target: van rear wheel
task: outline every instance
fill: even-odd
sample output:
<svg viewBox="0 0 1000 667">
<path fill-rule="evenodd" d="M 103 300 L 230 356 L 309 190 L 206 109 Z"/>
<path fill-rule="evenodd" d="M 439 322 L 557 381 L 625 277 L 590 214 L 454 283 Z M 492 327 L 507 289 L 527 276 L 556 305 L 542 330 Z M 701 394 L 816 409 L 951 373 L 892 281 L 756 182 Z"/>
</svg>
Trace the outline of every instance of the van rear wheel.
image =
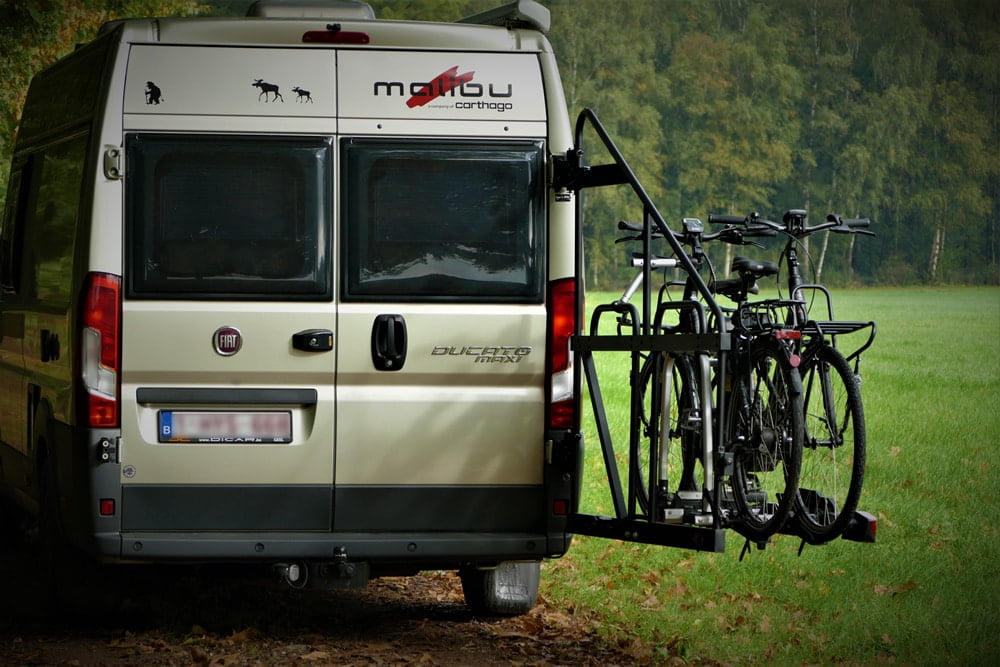
<svg viewBox="0 0 1000 667">
<path fill-rule="evenodd" d="M 472 613 L 478 616 L 513 616 L 527 613 L 536 605 L 540 579 L 540 562 L 505 562 L 492 569 L 465 568 L 459 571 L 466 603 Z"/>
</svg>

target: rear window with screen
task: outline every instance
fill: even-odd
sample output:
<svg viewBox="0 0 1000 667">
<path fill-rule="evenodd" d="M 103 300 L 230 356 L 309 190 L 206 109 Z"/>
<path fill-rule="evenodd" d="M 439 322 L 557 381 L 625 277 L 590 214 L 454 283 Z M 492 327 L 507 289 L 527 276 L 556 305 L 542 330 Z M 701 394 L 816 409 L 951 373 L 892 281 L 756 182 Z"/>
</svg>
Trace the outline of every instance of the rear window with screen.
<svg viewBox="0 0 1000 667">
<path fill-rule="evenodd" d="M 253 136 L 130 135 L 126 141 L 126 186 L 129 256 L 128 286 L 130 297 L 169 298 L 327 299 L 332 296 L 329 220 L 330 222 L 331 144 L 327 138 L 280 138 Z"/>
<path fill-rule="evenodd" d="M 345 241 L 342 245 L 343 296 L 344 300 L 428 300 L 540 302 L 542 294 L 544 243 L 543 147 L 540 142 L 474 142 L 351 140 L 342 142 L 342 201 Z"/>
</svg>

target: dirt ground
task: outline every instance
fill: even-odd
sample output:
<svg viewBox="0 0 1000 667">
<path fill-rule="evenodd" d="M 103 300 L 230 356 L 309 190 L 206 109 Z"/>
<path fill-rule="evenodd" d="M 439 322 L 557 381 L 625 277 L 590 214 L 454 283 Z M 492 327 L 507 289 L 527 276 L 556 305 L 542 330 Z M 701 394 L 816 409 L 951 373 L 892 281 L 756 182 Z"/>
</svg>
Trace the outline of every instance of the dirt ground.
<svg viewBox="0 0 1000 667">
<path fill-rule="evenodd" d="M 466 610 L 458 577 L 453 573 L 433 572 L 410 577 L 376 579 L 362 590 L 296 591 L 270 578 L 230 569 L 146 568 L 128 574 L 129 592 L 118 613 L 104 618 L 90 617 L 54 620 L 40 599 L 45 574 L 38 571 L 37 559 L 29 547 L 9 541 L 0 545 L 0 567 L 6 581 L 0 587 L 0 665 L 386 665 L 632 665 L 653 662 L 649 650 L 601 639 L 593 614 L 556 608 L 545 600 L 525 616 L 500 619 L 477 619 Z"/>
</svg>

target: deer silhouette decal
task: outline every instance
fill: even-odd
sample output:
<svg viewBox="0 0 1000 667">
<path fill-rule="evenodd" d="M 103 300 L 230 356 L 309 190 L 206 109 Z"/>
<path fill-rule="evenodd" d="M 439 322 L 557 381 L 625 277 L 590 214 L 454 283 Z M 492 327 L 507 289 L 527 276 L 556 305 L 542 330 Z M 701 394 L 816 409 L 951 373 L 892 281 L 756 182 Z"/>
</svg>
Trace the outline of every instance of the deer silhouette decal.
<svg viewBox="0 0 1000 667">
<path fill-rule="evenodd" d="M 297 86 L 292 88 L 293 92 L 297 93 L 296 101 L 306 103 L 304 102 L 313 103 L 310 91 L 301 89 L 301 88 Z"/>
<path fill-rule="evenodd" d="M 279 91 L 279 86 L 271 83 L 265 82 L 261 79 L 256 79 L 251 85 L 260 89 L 260 92 L 258 96 L 258 102 L 263 97 L 264 102 L 272 101 L 276 101 L 279 99 L 283 102 L 285 102 Z M 269 100 L 269 94 L 273 94 L 275 96 Z"/>
</svg>

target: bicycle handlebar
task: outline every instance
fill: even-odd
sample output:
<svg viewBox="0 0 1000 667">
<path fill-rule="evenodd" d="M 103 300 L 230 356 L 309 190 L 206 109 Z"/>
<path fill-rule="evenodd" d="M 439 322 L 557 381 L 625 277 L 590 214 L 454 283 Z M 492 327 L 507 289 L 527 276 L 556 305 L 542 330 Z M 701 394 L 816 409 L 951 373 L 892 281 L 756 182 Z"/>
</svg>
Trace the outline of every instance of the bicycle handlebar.
<svg viewBox="0 0 1000 667">
<path fill-rule="evenodd" d="M 748 237 L 776 236 L 778 231 L 762 226 L 739 228 L 730 226 L 713 233 L 706 234 L 698 232 L 697 237 L 702 241 L 710 241 L 717 240 L 735 245 L 757 245 L 744 239 Z M 621 220 L 616 224 L 619 230 L 641 233 L 645 230 L 642 224 Z M 682 243 L 689 243 L 694 236 L 686 232 L 675 233 Z M 734 216 L 726 216 L 732 218 L 737 223 L 743 223 L 745 219 Z M 617 242 L 635 240 L 635 237 L 627 237 L 615 240 Z M 662 234 L 654 232 L 650 238 L 662 238 Z"/>
<path fill-rule="evenodd" d="M 855 233 L 875 236 L 874 232 L 862 228 L 870 226 L 871 222 L 869 218 L 843 218 L 838 214 L 830 213 L 824 222 L 809 227 L 805 223 L 806 211 L 795 209 L 785 213 L 782 223 L 776 222 L 762 218 L 757 212 L 752 212 L 748 215 L 743 217 L 724 214 L 709 214 L 709 222 L 715 224 L 742 225 L 749 231 L 759 228 L 765 228 L 771 230 L 775 233 L 783 233 L 796 238 L 803 237 L 816 232 L 827 230 L 836 233 Z"/>
</svg>

